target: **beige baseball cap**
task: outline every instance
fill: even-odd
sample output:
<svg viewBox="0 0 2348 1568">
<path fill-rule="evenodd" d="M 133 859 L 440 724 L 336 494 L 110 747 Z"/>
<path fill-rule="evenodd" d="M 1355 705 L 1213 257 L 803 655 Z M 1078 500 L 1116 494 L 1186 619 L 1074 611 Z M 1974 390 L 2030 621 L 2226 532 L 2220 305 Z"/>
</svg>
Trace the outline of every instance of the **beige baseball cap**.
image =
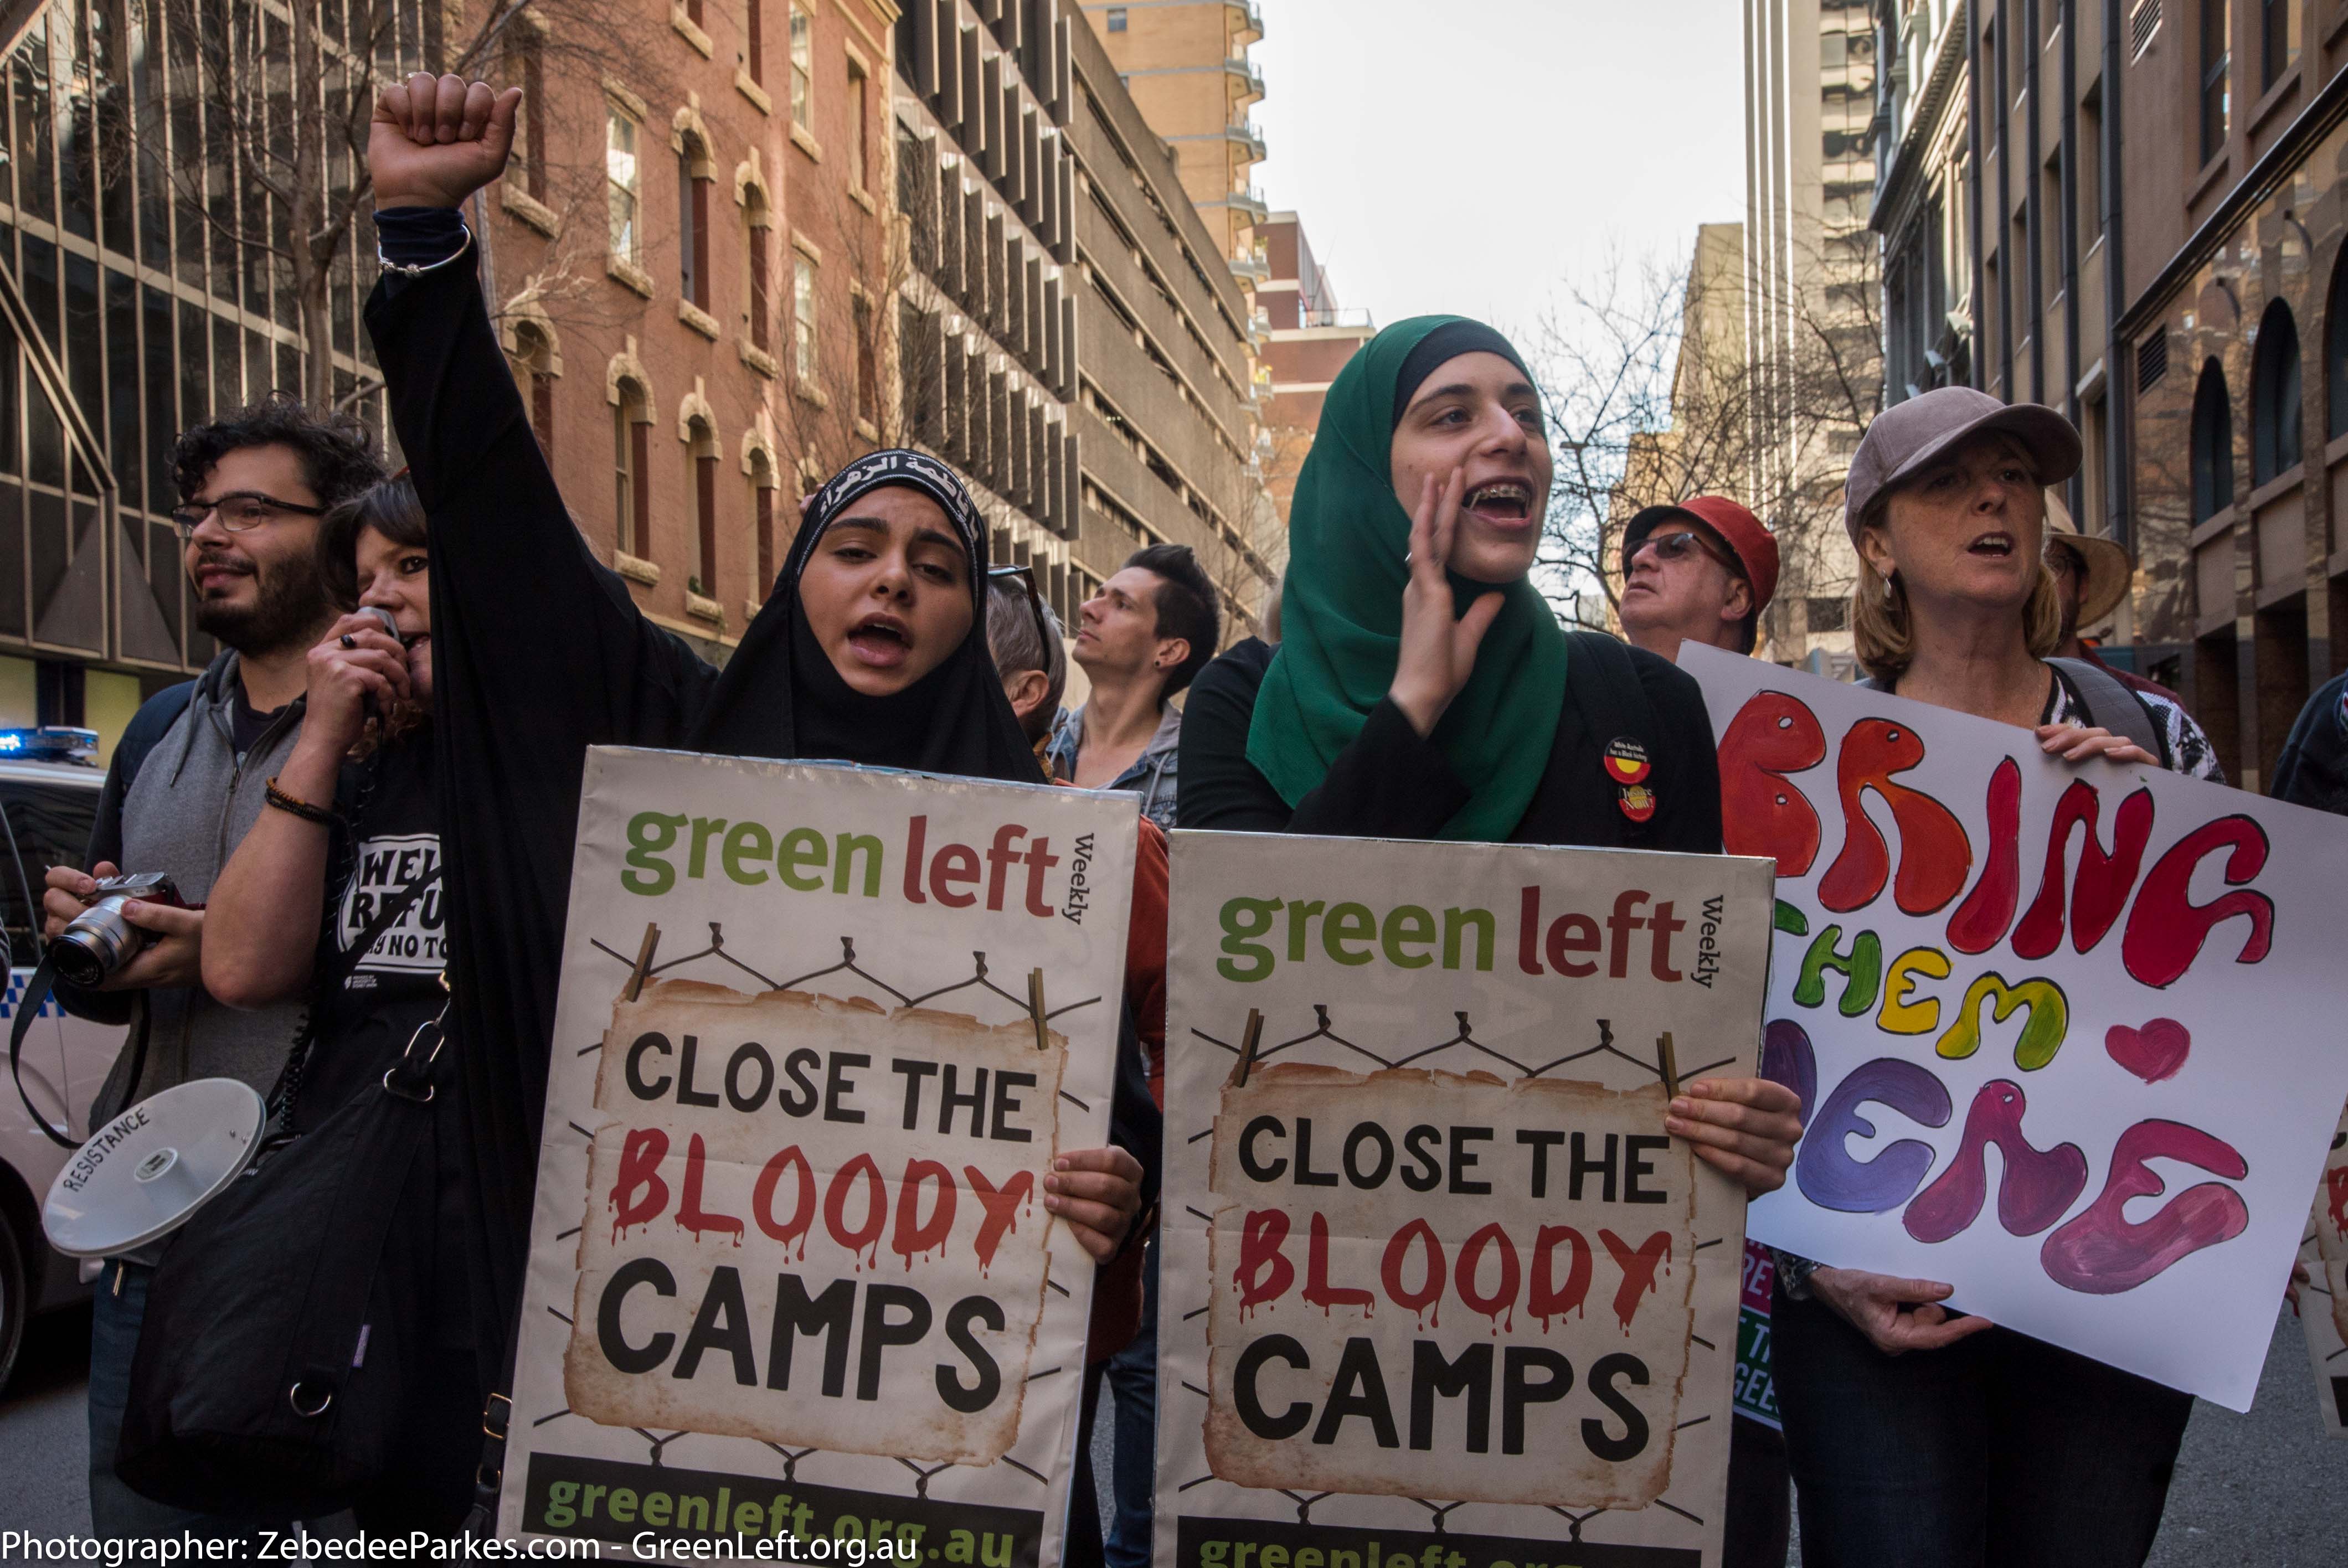
<svg viewBox="0 0 2348 1568">
<path fill-rule="evenodd" d="M 1995 432 L 2012 436 L 2032 456 L 2041 485 L 2051 486 L 2067 480 L 2079 467 L 2082 446 L 2076 430 L 2055 410 L 2038 404 L 2004 404 L 1987 394 L 1964 385 L 1933 389 L 1886 409 L 1869 425 L 1849 467 L 1846 486 L 1846 528 L 1856 547 L 1862 518 L 1876 497 L 1912 477 L 1941 455 L 1980 435 Z"/>
</svg>

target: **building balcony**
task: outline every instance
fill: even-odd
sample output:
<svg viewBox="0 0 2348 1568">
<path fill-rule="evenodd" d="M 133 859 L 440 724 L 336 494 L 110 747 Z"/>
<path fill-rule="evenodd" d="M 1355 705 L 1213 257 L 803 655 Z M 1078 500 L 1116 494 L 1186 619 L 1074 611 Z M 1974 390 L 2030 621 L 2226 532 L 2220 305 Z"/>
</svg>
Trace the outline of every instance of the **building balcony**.
<svg viewBox="0 0 2348 1568">
<path fill-rule="evenodd" d="M 1229 261 L 1234 276 L 1260 282 L 1270 279 L 1270 270 L 1267 246 L 1261 240 L 1251 247 L 1241 247 L 1234 251 Z"/>
<path fill-rule="evenodd" d="M 1343 328 L 1374 330 L 1374 323 L 1367 308 L 1335 307 L 1309 309 L 1300 312 L 1301 325 L 1306 328 Z"/>
<path fill-rule="evenodd" d="M 1264 35 L 1261 11 L 1254 0 L 1226 0 L 1227 10 L 1234 14 L 1232 37 L 1233 46 L 1241 46 L 1262 39 Z"/>
<path fill-rule="evenodd" d="M 1231 190 L 1222 201 L 1199 204 L 1203 211 L 1223 209 L 1238 212 L 1252 224 L 1261 224 L 1268 219 L 1269 209 L 1259 190 L 1251 187 Z"/>
<path fill-rule="evenodd" d="M 1228 57 L 1223 65 L 1230 84 L 1233 107 L 1239 108 L 1262 100 L 1265 95 L 1264 82 L 1261 75 L 1244 56 Z"/>
<path fill-rule="evenodd" d="M 1258 130 L 1251 122 L 1242 120 L 1227 128 L 1224 134 L 1226 139 L 1244 152 L 1248 162 L 1262 162 L 1268 158 L 1266 145 Z"/>
</svg>

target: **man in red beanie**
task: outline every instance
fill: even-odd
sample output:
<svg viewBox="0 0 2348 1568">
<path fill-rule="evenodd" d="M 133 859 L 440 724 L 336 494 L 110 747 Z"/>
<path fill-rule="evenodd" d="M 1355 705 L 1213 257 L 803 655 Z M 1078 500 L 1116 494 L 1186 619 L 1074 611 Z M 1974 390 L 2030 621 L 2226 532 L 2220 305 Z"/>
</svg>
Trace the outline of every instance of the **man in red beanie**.
<svg viewBox="0 0 2348 1568">
<path fill-rule="evenodd" d="M 1779 570 L 1777 543 L 1748 509 L 1725 497 L 1700 496 L 1681 503 L 1649 507 L 1632 518 L 1624 531 L 1619 613 L 1626 638 L 1633 645 L 1675 661 L 1682 642 L 1690 640 L 1749 655 L 1756 644 L 1759 618 L 1773 595 Z"/>
</svg>

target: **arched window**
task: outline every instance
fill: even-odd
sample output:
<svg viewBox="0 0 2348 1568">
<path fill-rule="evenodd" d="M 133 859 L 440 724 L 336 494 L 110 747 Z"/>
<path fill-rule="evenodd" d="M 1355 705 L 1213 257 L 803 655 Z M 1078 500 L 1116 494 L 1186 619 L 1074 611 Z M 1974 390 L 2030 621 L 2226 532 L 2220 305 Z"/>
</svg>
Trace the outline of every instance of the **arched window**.
<svg viewBox="0 0 2348 1568">
<path fill-rule="evenodd" d="M 773 232 L 770 213 L 763 189 L 754 185 L 746 188 L 745 209 L 747 226 L 748 333 L 751 346 L 762 352 L 771 353 L 770 324 L 773 313 L 769 266 Z"/>
<path fill-rule="evenodd" d="M 709 242 L 708 193 L 712 166 L 705 148 L 697 138 L 688 134 L 682 138 L 678 150 L 680 281 L 681 295 L 704 313 L 710 309 L 712 257 Z"/>
<path fill-rule="evenodd" d="M 2329 438 L 2348 435 L 2348 248 L 2344 248 L 2334 269 L 2325 310 L 2326 375 Z"/>
<path fill-rule="evenodd" d="M 687 425 L 687 443 L 692 465 L 696 523 L 696 563 L 694 589 L 705 597 L 716 598 L 716 583 L 717 555 L 716 521 L 716 473 L 719 455 L 716 434 L 705 419 L 694 417 Z"/>
<path fill-rule="evenodd" d="M 632 379 L 622 379 L 613 410 L 616 547 L 623 553 L 644 558 L 649 551 L 650 487 L 648 453 L 651 415 L 648 395 L 641 384 Z"/>
<path fill-rule="evenodd" d="M 2302 372 L 2300 349 L 2295 321 L 2287 304 L 2280 299 L 2271 302 L 2261 319 L 2253 360 L 2251 399 L 2253 488 L 2276 479 L 2301 462 Z"/>
<path fill-rule="evenodd" d="M 2199 522 L 2231 506 L 2233 500 L 2231 425 L 2229 395 L 2222 371 L 2215 356 L 2206 362 L 2196 392 L 2191 433 L 2191 461 L 2194 520 Z"/>
<path fill-rule="evenodd" d="M 752 588 L 756 600 L 761 603 L 773 587 L 778 570 L 775 529 L 776 474 L 767 452 L 754 447 L 748 455 L 749 478 L 752 490 L 753 550 L 757 575 Z"/>
<path fill-rule="evenodd" d="M 553 456 L 554 421 L 553 416 L 554 358 L 552 346 L 545 329 L 536 323 L 525 320 L 514 325 L 513 341 L 520 370 L 528 377 L 526 385 L 531 428 L 550 465 Z"/>
</svg>

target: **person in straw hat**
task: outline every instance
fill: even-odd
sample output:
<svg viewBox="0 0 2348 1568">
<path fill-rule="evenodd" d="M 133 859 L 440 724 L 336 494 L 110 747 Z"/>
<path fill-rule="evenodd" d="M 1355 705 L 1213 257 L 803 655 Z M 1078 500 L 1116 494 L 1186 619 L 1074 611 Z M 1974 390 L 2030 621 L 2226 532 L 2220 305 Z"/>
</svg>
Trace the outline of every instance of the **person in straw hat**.
<svg viewBox="0 0 2348 1568">
<path fill-rule="evenodd" d="M 2062 614 L 2061 637 L 2054 656 L 2080 660 L 2100 667 L 2127 687 L 2182 707 L 2181 699 L 2163 685 L 2104 661 L 2093 645 L 2080 639 L 2078 628 L 2100 622 L 2128 593 L 2135 566 L 2125 547 L 2106 536 L 2081 533 L 2056 490 L 2046 491 L 2046 563 L 2055 580 Z"/>
</svg>

